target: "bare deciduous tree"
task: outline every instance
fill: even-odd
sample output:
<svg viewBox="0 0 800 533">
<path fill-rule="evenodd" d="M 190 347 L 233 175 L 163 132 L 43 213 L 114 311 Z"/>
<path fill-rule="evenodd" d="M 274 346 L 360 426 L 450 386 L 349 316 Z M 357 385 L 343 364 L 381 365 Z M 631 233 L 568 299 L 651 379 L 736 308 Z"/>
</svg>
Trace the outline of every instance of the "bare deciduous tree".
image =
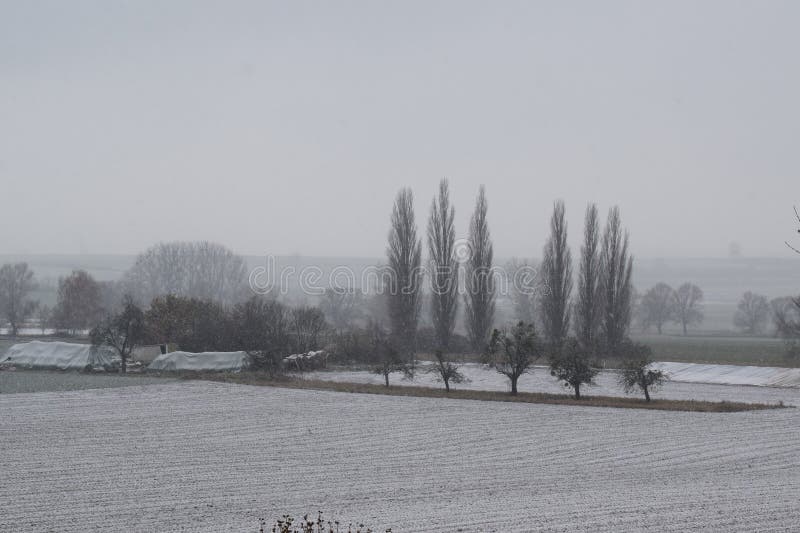
<svg viewBox="0 0 800 533">
<path fill-rule="evenodd" d="M 448 180 L 444 179 L 440 181 L 438 197 L 433 200 L 430 211 L 427 233 L 431 268 L 431 318 L 440 351 L 446 351 L 449 347 L 450 339 L 453 332 L 458 304 L 458 262 L 454 251 L 455 241 L 454 207 L 450 205 Z"/>
<path fill-rule="evenodd" d="M 116 350 L 121 359 L 120 373 L 126 373 L 128 361 L 136 346 L 141 344 L 144 338 L 145 330 L 144 313 L 133 301 L 130 296 L 125 296 L 121 312 L 108 316 L 90 331 L 90 339 L 94 347 L 108 345 Z"/>
<path fill-rule="evenodd" d="M 36 287 L 33 271 L 29 268 L 26 262 L 11 264 L 4 264 L 0 269 L 0 313 L 9 323 L 12 335 L 16 337 L 19 329 L 26 319 L 32 315 L 36 308 L 36 303 L 29 299 L 29 295 Z"/>
<path fill-rule="evenodd" d="M 39 305 L 37 309 L 35 314 L 38 321 L 39 327 L 43 336 L 46 332 L 47 328 L 50 327 L 52 320 L 52 310 L 49 306 L 45 305 Z"/>
<path fill-rule="evenodd" d="M 703 319 L 703 315 L 701 305 L 703 298 L 703 293 L 701 289 L 695 285 L 690 283 L 683 283 L 673 294 L 675 313 L 675 322 L 681 324 L 684 336 L 687 335 L 687 330 L 688 326 L 701 323 Z"/>
<path fill-rule="evenodd" d="M 54 322 L 57 329 L 69 330 L 74 334 L 79 330 L 88 329 L 98 322 L 104 313 L 101 303 L 102 296 L 100 284 L 85 270 L 75 270 L 69 276 L 59 278 L 57 303 L 54 309 Z"/>
<path fill-rule="evenodd" d="M 421 304 L 422 271 L 421 266 L 421 241 L 418 237 L 413 204 L 413 192 L 405 187 L 398 192 L 391 216 L 391 227 L 389 235 L 387 252 L 389 275 L 389 284 L 387 295 L 387 309 L 390 320 L 394 345 L 408 361 L 413 361 L 416 335 Z"/>
<path fill-rule="evenodd" d="M 367 329 L 370 340 L 370 350 L 376 365 L 373 369 L 373 373 L 384 376 L 384 379 L 386 388 L 390 385 L 389 381 L 391 373 L 396 372 L 402 372 L 407 379 L 413 377 L 413 368 L 406 358 L 396 348 L 390 337 L 385 331 L 377 322 L 371 321 L 368 326 Z"/>
<path fill-rule="evenodd" d="M 493 254 L 493 247 L 489 230 L 487 217 L 488 205 L 485 192 L 485 187 L 481 186 L 477 197 L 475 209 L 471 217 L 468 237 L 469 255 L 466 263 L 464 284 L 466 293 L 464 297 L 467 332 L 473 350 L 480 352 L 485 350 L 489 335 L 494 321 L 495 305 L 495 285 L 494 274 L 492 270 Z"/>
<path fill-rule="evenodd" d="M 229 306 L 241 301 L 246 297 L 248 276 L 246 263 L 243 259 L 222 245 L 204 241 L 202 242 L 180 242 L 160 243 L 146 250 L 137 257 L 134 264 L 125 275 L 124 280 L 127 289 L 141 302 L 149 302 L 157 296 L 172 294 L 205 300 L 213 300 Z"/>
<path fill-rule="evenodd" d="M 558 200 L 554 205 L 554 209 L 550 223 L 550 235 L 544 247 L 541 271 L 542 280 L 541 311 L 544 338 L 549 343 L 552 350 L 557 351 L 568 335 L 571 321 L 570 299 L 573 285 L 571 252 L 567 244 L 567 224 L 565 218 L 565 207 L 563 201 Z"/>
<path fill-rule="evenodd" d="M 352 327 L 355 320 L 361 317 L 365 303 L 364 300 L 364 294 L 359 290 L 354 288 L 340 287 L 333 287 L 325 290 L 320 306 L 327 319 L 337 332 L 341 332 Z"/>
<path fill-rule="evenodd" d="M 319 308 L 310 306 L 301 306 L 291 310 L 290 315 L 291 329 L 294 340 L 294 349 L 300 353 L 305 353 L 309 351 L 319 349 L 322 337 L 327 327 L 324 315 Z"/>
<path fill-rule="evenodd" d="M 639 388 L 644 394 L 647 402 L 651 401 L 650 392 L 654 392 L 667 380 L 667 376 L 663 371 L 650 368 L 652 361 L 650 348 L 645 345 L 633 343 L 628 343 L 624 348 L 625 354 L 619 376 L 619 382 L 627 394 Z"/>
<path fill-rule="evenodd" d="M 442 350 L 436 350 L 435 355 L 436 360 L 428 371 L 436 376 L 437 381 L 444 383 L 446 392 L 450 392 L 450 383 L 458 384 L 467 381 L 465 377 L 459 370 L 459 366 L 449 361 Z"/>
<path fill-rule="evenodd" d="M 99 304 L 101 309 L 106 313 L 113 314 L 121 311 L 124 300 L 126 294 L 124 285 L 119 281 L 98 281 L 100 292 L 100 300 Z"/>
<path fill-rule="evenodd" d="M 781 297 L 773 299 L 770 303 L 773 323 L 775 330 L 775 334 L 781 337 L 789 339 L 796 339 L 800 338 L 800 299 L 792 297 Z"/>
<path fill-rule="evenodd" d="M 797 248 L 788 243 L 788 241 L 785 241 L 786 246 L 796 253 L 800 254 L 800 249 Z M 798 211 L 796 207 L 794 207 L 794 211 L 795 217 L 798 223 L 800 223 L 800 213 L 798 213 Z M 800 229 L 798 229 L 797 232 L 800 233 Z"/>
<path fill-rule="evenodd" d="M 575 330 L 578 341 L 588 350 L 594 354 L 598 351 L 600 331 L 602 320 L 602 298 L 600 249 L 599 248 L 600 232 L 597 205 L 589 204 L 586 210 L 583 243 L 581 249 L 577 296 L 574 308 Z"/>
<path fill-rule="evenodd" d="M 660 282 L 646 292 L 642 298 L 639 308 L 639 314 L 642 328 L 647 329 L 651 326 L 655 326 L 659 335 L 662 333 L 663 325 L 675 319 L 675 313 L 673 289 L 666 283 Z"/>
<path fill-rule="evenodd" d="M 511 394 L 516 395 L 518 391 L 518 379 L 529 370 L 541 355 L 541 349 L 535 331 L 534 325 L 520 322 L 511 328 L 495 329 L 492 334 L 488 349 L 484 357 L 484 363 L 509 379 L 511 386 Z"/>
<path fill-rule="evenodd" d="M 283 370 L 283 359 L 288 353 L 290 337 L 289 314 L 284 306 L 279 302 L 259 296 L 254 296 L 246 301 L 236 305 L 233 309 L 232 315 L 236 330 L 235 334 L 237 347 L 248 354 L 251 366 L 254 370 L 265 372 L 271 377 L 279 376 Z"/>
<path fill-rule="evenodd" d="M 747 291 L 743 295 L 738 305 L 733 320 L 734 325 L 743 332 L 750 335 L 758 335 L 763 334 L 770 316 L 770 307 L 767 298 L 762 295 Z"/>
<path fill-rule="evenodd" d="M 170 294 L 165 296 L 160 296 L 152 300 L 149 307 L 145 313 L 145 320 L 149 334 L 156 342 L 165 344 L 178 343 L 191 334 L 193 318 L 193 303 L 191 299 Z"/>
<path fill-rule="evenodd" d="M 630 327 L 632 311 L 632 286 L 631 281 L 633 266 L 633 257 L 628 255 L 628 246 L 629 238 L 627 232 L 623 233 L 618 207 L 613 207 L 609 213 L 602 241 L 601 272 L 603 299 L 603 310 L 602 329 L 603 339 L 607 353 L 612 356 L 616 354 L 627 335 Z"/>
<path fill-rule="evenodd" d="M 567 338 L 562 344 L 559 350 L 550 356 L 550 371 L 552 376 L 564 383 L 565 387 L 573 388 L 575 399 L 581 399 L 581 385 L 593 385 L 595 376 L 600 371 L 592 366 L 592 354 L 588 351 L 574 338 Z"/>
</svg>

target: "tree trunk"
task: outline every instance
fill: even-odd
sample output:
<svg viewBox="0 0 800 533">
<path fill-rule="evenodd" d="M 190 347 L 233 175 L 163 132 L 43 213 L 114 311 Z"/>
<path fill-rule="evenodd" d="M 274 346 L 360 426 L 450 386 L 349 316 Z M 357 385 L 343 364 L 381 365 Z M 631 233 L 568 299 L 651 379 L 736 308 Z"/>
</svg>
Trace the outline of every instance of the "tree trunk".
<svg viewBox="0 0 800 533">
<path fill-rule="evenodd" d="M 511 377 L 511 394 L 516 396 L 517 392 L 517 383 L 518 377 L 514 376 L 515 377 Z"/>
<path fill-rule="evenodd" d="M 650 397 L 648 388 L 649 387 L 645 386 L 643 388 L 646 400 L 648 402 L 650 401 Z"/>
<path fill-rule="evenodd" d="M 126 373 L 127 361 L 127 357 L 123 355 L 121 357 L 121 373 L 125 374 Z"/>
<path fill-rule="evenodd" d="M 575 395 L 575 399 L 579 400 L 581 399 L 580 392 L 580 383 L 575 383 L 577 384 L 574 384 Z"/>
<path fill-rule="evenodd" d="M 450 390 L 449 383 L 449 379 L 445 379 L 442 381 L 444 381 L 446 392 L 448 392 L 448 394 Z"/>
<path fill-rule="evenodd" d="M 389 373 L 387 372 L 388 373 L 384 373 L 385 381 L 385 386 L 388 387 L 389 387 Z"/>
<path fill-rule="evenodd" d="M 685 336 L 687 336 L 687 325 L 685 321 L 682 322 L 683 334 Z"/>
</svg>

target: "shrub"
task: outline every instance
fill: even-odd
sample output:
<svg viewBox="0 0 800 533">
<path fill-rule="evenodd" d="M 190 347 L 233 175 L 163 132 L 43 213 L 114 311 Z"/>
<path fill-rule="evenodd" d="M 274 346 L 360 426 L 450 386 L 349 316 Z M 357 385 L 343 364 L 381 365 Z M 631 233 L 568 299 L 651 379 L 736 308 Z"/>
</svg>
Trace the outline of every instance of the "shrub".
<svg viewBox="0 0 800 533">
<path fill-rule="evenodd" d="M 459 367 L 447 359 L 445 355 L 440 349 L 435 352 L 436 362 L 428 370 L 429 373 L 436 375 L 436 381 L 444 383 L 446 392 L 450 392 L 450 383 L 458 384 L 469 380 L 459 371 Z"/>
<path fill-rule="evenodd" d="M 662 371 L 648 368 L 652 362 L 651 358 L 652 350 L 647 346 L 642 344 L 627 342 L 624 346 L 625 357 L 623 361 L 619 378 L 620 384 L 627 394 L 639 388 L 644 393 L 646 401 L 650 401 L 650 392 L 658 389 L 667 378 L 666 374 Z"/>
<path fill-rule="evenodd" d="M 551 375 L 562 381 L 565 387 L 571 387 L 574 391 L 575 398 L 580 399 L 580 391 L 581 385 L 594 385 L 594 378 L 600 371 L 592 365 L 590 354 L 574 337 L 566 340 L 562 347 L 551 358 L 550 365 Z"/>
<path fill-rule="evenodd" d="M 533 324 L 526 324 L 520 321 L 517 325 L 500 330 L 496 329 L 493 331 L 487 352 L 482 359 L 484 363 L 509 378 L 511 385 L 511 394 L 516 396 L 518 379 L 527 372 L 541 354 L 541 349 Z"/>
</svg>

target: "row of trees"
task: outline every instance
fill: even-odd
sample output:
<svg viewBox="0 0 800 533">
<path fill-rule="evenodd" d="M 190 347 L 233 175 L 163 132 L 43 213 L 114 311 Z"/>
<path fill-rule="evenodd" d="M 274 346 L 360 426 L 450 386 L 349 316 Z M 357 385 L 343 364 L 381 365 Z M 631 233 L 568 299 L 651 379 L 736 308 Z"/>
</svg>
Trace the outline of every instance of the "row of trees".
<svg viewBox="0 0 800 533">
<path fill-rule="evenodd" d="M 622 226 L 618 208 L 612 208 L 601 232 L 597 206 L 591 203 L 586 209 L 584 235 L 580 256 L 577 294 L 573 295 L 573 268 L 571 252 L 568 243 L 565 204 L 559 200 L 555 204 L 550 223 L 550 235 L 544 247 L 542 263 L 537 276 L 527 280 L 523 299 L 530 313 L 536 308 L 542 331 L 542 348 L 551 361 L 553 374 L 571 384 L 579 397 L 580 383 L 571 378 L 579 369 L 590 369 L 600 356 L 620 356 L 630 328 L 633 290 L 631 283 L 633 260 L 628 251 L 629 239 Z M 442 180 L 430 208 L 427 232 L 431 296 L 430 313 L 436 338 L 436 370 L 447 388 L 449 380 L 460 378 L 457 368 L 445 358 L 451 344 L 459 305 L 459 288 L 463 288 L 464 323 L 472 349 L 489 357 L 488 363 L 502 370 L 511 380 L 512 391 L 516 392 L 516 381 L 527 365 L 500 365 L 490 354 L 508 353 L 508 346 L 525 346 L 525 339 L 538 339 L 533 319 L 507 335 L 496 330 L 491 334 L 495 316 L 495 278 L 492 269 L 493 249 L 487 218 L 488 204 L 484 187 L 480 188 L 470 223 L 464 250 L 457 250 L 454 208 L 450 202 L 448 181 Z M 387 251 L 389 280 L 386 292 L 390 329 L 388 335 L 380 334 L 380 325 L 372 325 L 386 363 L 381 370 L 387 381 L 390 371 L 407 368 L 413 359 L 422 299 L 422 240 L 418 235 L 414 217 L 413 195 L 410 189 L 402 189 L 396 197 L 392 212 Z M 590 380 L 595 370 L 586 370 L 585 378 Z"/>
<path fill-rule="evenodd" d="M 568 246 L 564 203 L 559 201 L 555 204 L 550 226 L 550 236 L 545 246 L 538 280 L 533 281 L 528 301 L 540 309 L 544 336 L 553 346 L 560 346 L 573 331 L 583 345 L 597 352 L 601 344 L 612 350 L 625 338 L 630 324 L 632 287 L 631 280 L 633 259 L 628 252 L 628 235 L 622 228 L 618 208 L 611 209 L 602 235 L 596 204 L 589 205 L 586 212 L 586 223 L 579 267 L 577 296 L 573 299 L 573 270 L 571 253 Z M 494 322 L 495 308 L 495 278 L 492 270 L 493 248 L 487 219 L 488 205 L 485 189 L 481 186 L 471 218 L 464 251 L 456 250 L 455 211 L 451 204 L 447 180 L 441 180 L 438 193 L 431 203 L 427 232 L 431 296 L 431 318 L 441 349 L 446 351 L 452 337 L 459 305 L 458 288 L 463 287 L 465 328 L 474 350 L 485 351 Z M 414 351 L 409 344 L 415 338 L 422 301 L 422 240 L 418 235 L 414 217 L 413 194 L 410 189 L 402 189 L 396 197 L 392 212 L 387 251 L 389 280 L 386 292 L 392 336 L 402 340 L 407 351 Z M 458 253 L 463 253 L 466 257 L 461 270 Z M 464 280 L 458 279 L 463 270 Z"/>
<path fill-rule="evenodd" d="M 105 315 L 121 310 L 122 295 L 127 293 L 138 306 L 145 305 L 157 297 L 169 294 L 230 305 L 242 302 L 249 296 L 247 267 L 244 259 L 219 244 L 204 241 L 161 243 L 149 248 L 137 256 L 136 260 L 120 281 L 113 282 L 97 281 L 85 270 L 76 270 L 58 280 L 57 301 L 53 308 L 35 301 L 32 296 L 39 286 L 28 263 L 5 264 L 0 267 L 0 316 L 9 323 L 12 335 L 16 336 L 21 326 L 29 319 L 36 319 L 43 329 L 49 327 L 72 333 L 92 327 Z"/>
<path fill-rule="evenodd" d="M 687 335 L 687 328 L 692 325 L 702 323 L 703 315 L 701 304 L 703 299 L 703 291 L 695 285 L 690 283 L 684 283 L 676 290 L 665 283 L 661 282 L 646 291 L 641 300 L 639 307 L 639 317 L 642 328 L 646 329 L 654 326 L 661 335 L 663 326 L 671 321 L 681 325 L 684 335 Z"/>
<path fill-rule="evenodd" d="M 448 181 L 442 179 L 437 196 L 432 201 L 427 228 L 428 252 L 431 276 L 430 314 L 438 350 L 445 353 L 450 347 L 459 308 L 459 288 L 464 285 L 463 305 L 467 335 L 474 350 L 479 351 L 485 348 L 494 321 L 495 303 L 495 290 L 492 270 L 493 248 L 487 219 L 488 205 L 484 188 L 480 188 L 475 208 L 470 221 L 466 250 L 456 250 L 455 211 L 450 201 Z M 418 235 L 415 219 L 412 190 L 406 188 L 398 192 L 393 208 L 387 250 L 387 286 L 383 288 L 386 296 L 391 341 L 410 361 L 415 350 L 422 302 L 422 240 Z M 459 252 L 467 256 L 463 265 L 459 261 Z M 459 279 L 463 267 L 464 279 Z"/>
<path fill-rule="evenodd" d="M 138 306 L 130 295 L 126 295 L 119 310 L 104 317 L 90 332 L 90 339 L 94 345 L 108 345 L 116 349 L 122 360 L 122 372 L 135 347 L 144 344 L 170 344 L 180 346 L 183 350 L 195 352 L 214 351 L 245 351 L 250 354 L 253 368 L 274 373 L 279 369 L 285 356 L 293 352 L 303 353 L 321 348 L 326 341 L 327 324 L 320 308 L 304 306 L 291 308 L 273 299 L 257 296 L 232 306 L 226 306 L 216 301 L 170 295 L 156 297 L 145 311 Z"/>
<path fill-rule="evenodd" d="M 57 299 L 55 307 L 51 308 L 33 299 L 33 294 L 38 286 L 33 272 L 25 262 L 12 264 L 6 264 L 0 267 L 0 315 L 8 322 L 12 335 L 16 336 L 24 323 L 31 318 L 35 319 L 43 330 L 49 327 L 73 334 L 79 330 L 85 330 L 93 326 L 106 312 L 114 310 L 119 304 L 119 296 L 116 285 L 111 282 L 98 282 L 86 271 L 76 270 L 58 280 Z"/>
<path fill-rule="evenodd" d="M 551 222 L 551 234 L 545 246 L 540 271 L 541 277 L 538 289 L 539 306 L 545 339 L 555 352 L 566 342 L 572 332 L 582 349 L 594 356 L 615 354 L 627 336 L 631 318 L 632 277 L 633 260 L 628 251 L 629 236 L 623 231 L 618 208 L 614 207 L 609 212 L 605 227 L 601 234 L 597 206 L 591 203 L 586 209 L 584 232 L 579 264 L 577 296 L 572 297 L 573 284 L 572 255 L 567 243 L 567 228 L 564 203 L 560 201 L 555 204 Z"/>
<path fill-rule="evenodd" d="M 666 283 L 660 282 L 645 292 L 638 306 L 639 321 L 643 330 L 655 327 L 659 335 L 667 323 L 675 323 L 680 325 L 685 336 L 689 327 L 702 323 L 704 316 L 702 305 L 703 291 L 694 284 L 685 283 L 674 289 Z M 770 301 L 766 296 L 748 291 L 742 295 L 733 317 L 733 325 L 743 333 L 749 335 L 762 335 L 767 333 L 768 323 L 772 321 L 774 334 L 790 338 L 797 338 L 800 324 L 800 308 L 795 298 L 789 297 L 776 298 Z"/>
<path fill-rule="evenodd" d="M 511 395 L 518 394 L 518 381 L 521 376 L 529 372 L 535 363 L 544 357 L 548 358 L 550 374 L 567 387 L 572 389 L 575 399 L 581 399 L 581 390 L 584 385 L 593 385 L 595 377 L 600 372 L 589 346 L 576 337 L 570 337 L 557 347 L 543 343 L 539 338 L 533 325 L 519 322 L 516 326 L 494 330 L 484 359 L 485 363 L 507 377 L 510 381 Z M 619 381 L 627 393 L 637 389 L 642 391 L 647 402 L 651 400 L 650 393 L 655 390 L 666 380 L 666 376 L 662 371 L 651 368 L 651 351 L 647 346 L 634 343 L 626 339 L 617 348 L 622 359 Z"/>
</svg>

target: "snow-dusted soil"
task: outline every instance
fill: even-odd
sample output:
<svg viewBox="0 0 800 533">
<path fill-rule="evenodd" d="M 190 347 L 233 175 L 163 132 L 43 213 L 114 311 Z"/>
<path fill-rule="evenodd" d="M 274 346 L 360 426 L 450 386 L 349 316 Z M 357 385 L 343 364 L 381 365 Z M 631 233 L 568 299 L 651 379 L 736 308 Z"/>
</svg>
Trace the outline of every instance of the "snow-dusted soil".
<svg viewBox="0 0 800 533">
<path fill-rule="evenodd" d="M 800 388 L 759 387 L 673 382 L 666 383 L 661 390 L 653 394 L 654 398 L 692 400 L 757 402 L 776 403 L 782 401 L 786 404 L 800 406 Z M 463 364 L 460 370 L 471 381 L 451 386 L 456 389 L 503 391 L 510 391 L 509 379 L 494 370 L 478 364 Z M 546 367 L 536 367 L 519 379 L 519 391 L 569 394 L 571 389 L 566 389 L 550 375 Z M 344 370 L 310 372 L 304 375 L 306 378 L 342 382 L 383 384 L 383 376 L 366 371 Z M 618 374 L 613 371 L 603 371 L 596 377 L 596 385 L 582 388 L 582 394 L 589 395 L 618 396 L 627 396 L 618 383 Z M 432 374 L 426 373 L 424 364 L 413 380 L 405 380 L 400 372 L 390 376 L 390 383 L 394 385 L 443 387 Z"/>
<path fill-rule="evenodd" d="M 0 531 L 257 531 L 257 517 L 323 510 L 329 515 L 399 532 L 632 531 L 790 531 L 800 523 L 800 408 L 725 414 L 671 412 L 366 395 L 201 382 L 80 391 L 0 395 Z M 767 391 L 756 387 L 729 387 Z"/>
<path fill-rule="evenodd" d="M 0 371 L 0 394 L 63 391 L 130 386 L 142 386 L 151 384 L 172 382 L 176 380 L 164 377 L 102 373 L 93 374 L 76 372 L 52 371 L 18 371 Z"/>
<path fill-rule="evenodd" d="M 787 368 L 737 365 L 702 364 L 674 362 L 656 362 L 653 366 L 667 372 L 673 380 L 684 382 L 764 386 L 787 387 L 800 387 L 800 368 Z"/>
</svg>

